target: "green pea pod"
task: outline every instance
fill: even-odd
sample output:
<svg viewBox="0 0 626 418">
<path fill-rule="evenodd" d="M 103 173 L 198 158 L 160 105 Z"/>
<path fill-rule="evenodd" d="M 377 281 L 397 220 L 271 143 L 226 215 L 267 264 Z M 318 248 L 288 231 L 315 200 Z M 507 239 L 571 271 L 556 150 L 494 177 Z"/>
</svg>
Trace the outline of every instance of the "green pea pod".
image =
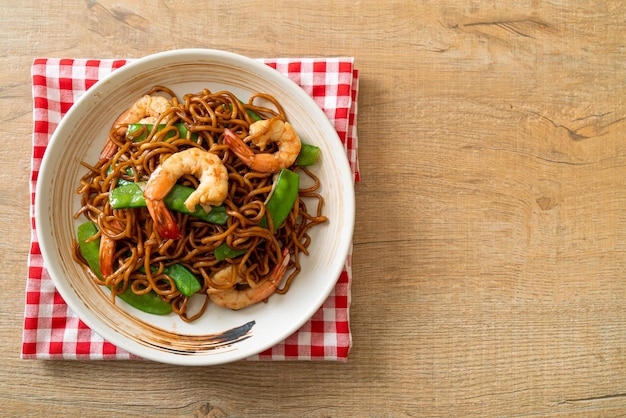
<svg viewBox="0 0 626 418">
<path fill-rule="evenodd" d="M 79 245 L 80 253 L 84 257 L 93 273 L 99 278 L 103 280 L 102 274 L 100 273 L 99 256 L 100 240 L 99 238 L 88 241 L 88 240 L 98 233 L 98 229 L 95 223 L 91 222 L 86 222 L 79 225 L 77 229 L 77 237 Z"/>
<path fill-rule="evenodd" d="M 249 115 L 252 120 L 257 121 L 263 120 L 263 118 L 255 112 L 250 109 L 246 109 L 246 113 Z M 228 107 L 231 111 L 232 109 L 232 104 L 230 103 L 229 102 Z M 245 105 L 246 103 L 239 99 L 238 99 L 240 103 Z"/>
<path fill-rule="evenodd" d="M 282 169 L 277 179 L 274 184 L 274 188 L 271 195 L 266 204 L 266 207 L 273 221 L 274 228 L 278 230 L 293 208 L 297 198 L 299 189 L 299 175 L 296 173 L 287 169 Z M 248 250 L 239 250 L 231 248 L 224 242 L 214 250 L 214 254 L 217 260 L 223 260 L 227 258 L 234 258 L 244 254 Z M 259 224 L 261 227 L 268 228 L 267 218 L 265 216 Z"/>
<path fill-rule="evenodd" d="M 246 110 L 247 114 L 255 121 L 259 121 L 264 119 L 255 112 L 249 109 Z"/>
<path fill-rule="evenodd" d="M 96 224 L 88 221 L 80 225 L 77 230 L 77 236 L 81 255 L 84 257 L 93 273 L 103 280 L 100 270 L 99 259 L 100 238 L 87 241 L 97 234 L 98 230 Z M 128 304 L 142 311 L 153 314 L 162 315 L 169 314 L 172 310 L 171 305 L 165 302 L 153 291 L 143 295 L 137 295 L 129 288 L 124 292 L 117 295 Z"/>
<path fill-rule="evenodd" d="M 246 109 L 247 114 L 255 121 L 259 121 L 264 119 L 255 112 L 249 109 Z M 244 102 L 239 99 L 240 103 L 245 104 Z"/>
<path fill-rule="evenodd" d="M 132 184 L 133 182 L 122 178 L 118 178 L 117 181 L 117 187 L 129 184 Z M 113 166 L 109 166 L 107 170 L 107 175 L 111 174 L 113 170 Z M 126 173 L 130 176 L 134 175 L 133 174 L 131 168 L 127 168 Z"/>
<path fill-rule="evenodd" d="M 137 142 L 144 140 L 151 131 L 152 131 L 154 124 L 129 124 L 127 130 L 126 135 L 127 139 Z M 186 139 L 188 131 L 187 127 L 182 123 L 177 123 L 173 125 L 179 132 L 179 136 Z M 176 132 L 171 131 L 166 134 L 164 139 L 168 139 L 174 137 Z M 191 133 L 190 139 L 194 142 L 197 138 L 197 133 Z M 157 127 L 157 132 L 165 128 L 168 125 L 162 124 Z"/>
<path fill-rule="evenodd" d="M 282 169 L 279 173 L 277 180 L 275 181 L 273 190 L 266 204 L 266 208 L 272 218 L 275 231 L 279 228 L 292 210 L 298 196 L 299 186 L 299 174 L 287 169 Z M 265 216 L 259 225 L 265 228 L 269 227 Z"/>
<path fill-rule="evenodd" d="M 191 297 L 201 289 L 201 285 L 194 274 L 182 265 L 178 264 L 170 265 L 163 268 L 162 273 L 168 276 L 173 280 L 176 287 L 182 294 L 188 297 Z M 145 274 L 145 270 L 143 266 L 137 270 L 141 273 Z M 157 271 L 157 267 L 151 267 L 153 272 Z"/>
<path fill-rule="evenodd" d="M 300 152 L 295 162 L 299 166 L 309 166 L 314 164 L 318 161 L 320 149 L 316 146 L 304 143 L 302 143 Z"/>
<path fill-rule="evenodd" d="M 226 244 L 226 242 L 224 242 L 214 250 L 214 255 L 216 259 L 221 261 L 228 258 L 234 258 L 245 254 L 248 250 L 241 250 L 233 249 Z"/>
<path fill-rule="evenodd" d="M 109 195 L 109 200 L 112 208 L 119 209 L 146 207 L 146 202 L 144 197 L 142 188 L 140 183 L 130 183 L 119 186 L 111 191 Z M 141 184 L 145 186 L 145 182 Z"/>
<path fill-rule="evenodd" d="M 187 199 L 195 190 L 194 188 L 180 185 L 175 185 L 164 200 L 165 205 L 172 210 L 192 215 L 208 222 L 222 225 L 226 223 L 228 216 L 226 212 L 226 208 L 222 205 L 218 206 L 212 206 L 211 212 L 206 212 L 199 203 L 193 212 L 189 211 L 189 210 L 184 203 Z"/>
<path fill-rule="evenodd" d="M 129 287 L 127 290 L 121 294 L 117 294 L 124 302 L 144 312 L 157 315 L 166 315 L 172 312 L 172 308 L 170 303 L 165 302 L 153 291 L 147 292 L 149 293 L 139 295 L 134 293 Z"/>
<path fill-rule="evenodd" d="M 211 212 L 206 212 L 200 204 L 196 206 L 195 211 L 191 212 L 184 203 L 194 190 L 193 188 L 176 184 L 165 198 L 164 202 L 168 209 L 191 215 L 211 223 L 222 225 L 226 223 L 228 217 L 225 206 L 213 206 Z M 143 189 L 146 183 L 132 183 L 120 186 L 112 190 L 109 197 L 111 206 L 115 209 L 146 207 L 146 202 L 143 193 Z"/>
<path fill-rule="evenodd" d="M 201 289 L 201 285 L 195 275 L 185 267 L 179 264 L 174 264 L 164 268 L 163 273 L 172 278 L 175 283 L 178 290 L 184 295 L 188 297 L 191 297 Z"/>
</svg>

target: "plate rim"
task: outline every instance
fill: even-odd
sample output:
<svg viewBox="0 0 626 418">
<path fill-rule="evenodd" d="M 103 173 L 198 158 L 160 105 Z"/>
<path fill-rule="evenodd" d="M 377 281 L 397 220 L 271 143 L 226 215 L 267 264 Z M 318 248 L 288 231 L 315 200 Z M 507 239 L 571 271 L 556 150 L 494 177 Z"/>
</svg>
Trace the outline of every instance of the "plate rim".
<svg viewBox="0 0 626 418">
<path fill-rule="evenodd" d="M 258 354 L 284 340 L 308 321 L 323 304 L 335 287 L 352 245 L 355 217 L 354 186 L 352 172 L 347 155 L 333 158 L 345 176 L 349 175 L 349 181 L 341 181 L 345 191 L 341 197 L 350 196 L 350 201 L 344 202 L 346 219 L 350 223 L 343 228 L 350 237 L 344 245 L 340 246 L 338 252 L 344 262 L 337 273 L 337 280 L 331 280 L 325 295 L 319 295 L 316 301 L 299 321 L 294 321 L 291 331 L 282 333 L 280 338 L 269 339 L 263 344 L 258 344 L 258 349 L 232 356 L 221 361 L 214 361 L 217 357 L 207 356 L 182 356 L 159 352 L 152 355 L 151 351 L 139 353 L 125 344 L 121 346 L 118 341 L 119 334 L 96 316 L 92 317 L 91 312 L 83 312 L 79 305 L 69 295 L 76 293 L 67 280 L 60 280 L 56 271 L 45 259 L 52 260 L 52 255 L 56 250 L 56 246 L 48 240 L 39 239 L 44 266 L 49 270 L 49 274 L 56 288 L 72 311 L 94 332 L 118 347 L 138 357 L 163 363 L 183 365 L 205 365 L 220 364 L 240 360 Z M 297 94 L 296 101 L 307 103 L 306 110 L 316 118 L 323 117 L 327 122 L 325 140 L 331 139 L 342 145 L 336 130 L 322 109 L 314 102 L 313 98 L 296 83 L 283 74 L 256 59 L 224 50 L 197 48 L 187 48 L 159 52 L 129 61 L 125 65 L 114 70 L 96 82 L 79 97 L 68 111 L 61 119 L 50 138 L 46 149 L 52 148 L 61 136 L 72 122 L 81 107 L 97 99 L 92 94 L 111 81 L 119 78 L 130 77 L 143 71 L 144 67 L 165 61 L 176 61 L 187 57 L 185 62 L 194 57 L 206 59 L 224 59 L 237 62 L 242 66 L 251 66 L 264 77 L 276 79 L 280 78 L 280 83 L 291 84 L 290 90 Z M 43 189 L 48 183 L 43 179 L 55 173 L 57 165 L 49 161 L 53 158 L 51 152 L 46 152 L 42 159 L 36 186 L 35 203 L 35 221 L 40 235 L 50 234 L 51 227 L 40 220 L 45 219 L 44 197 L 48 197 L 47 191 Z M 131 343 L 135 343 L 122 337 Z"/>
</svg>

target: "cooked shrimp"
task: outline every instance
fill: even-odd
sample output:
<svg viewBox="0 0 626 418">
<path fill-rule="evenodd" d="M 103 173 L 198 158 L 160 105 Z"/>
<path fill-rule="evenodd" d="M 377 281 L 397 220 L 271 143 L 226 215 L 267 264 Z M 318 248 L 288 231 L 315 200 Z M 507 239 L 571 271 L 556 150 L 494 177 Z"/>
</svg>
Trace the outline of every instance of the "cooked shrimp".
<svg viewBox="0 0 626 418">
<path fill-rule="evenodd" d="M 250 125 L 249 136 L 242 140 L 238 135 L 228 129 L 225 130 L 225 142 L 229 147 L 247 166 L 256 171 L 263 172 L 277 172 L 292 165 L 295 161 L 301 149 L 301 142 L 299 137 L 290 123 L 277 118 L 258 121 Z M 263 151 L 271 143 L 276 143 L 278 146 L 278 151 L 272 154 L 268 153 L 255 153 L 250 149 L 246 143 L 248 140 L 259 147 Z"/>
<path fill-rule="evenodd" d="M 126 133 L 128 124 L 139 123 L 155 123 L 160 115 L 168 110 L 172 105 L 171 101 L 164 97 L 158 96 L 144 95 L 123 113 L 118 117 L 113 126 L 120 125 L 114 134 L 116 138 L 121 141 Z M 100 159 L 110 159 L 117 151 L 117 146 L 109 137 L 100 155 Z"/>
<path fill-rule="evenodd" d="M 102 233 L 100 238 L 99 259 L 100 272 L 105 279 L 113 273 L 114 258 L 116 250 L 116 244 L 115 240 L 104 233 Z M 110 225 L 115 233 L 121 233 L 124 229 L 120 223 L 116 220 L 113 220 Z"/>
<path fill-rule="evenodd" d="M 228 308 L 234 310 L 242 309 L 262 301 L 268 298 L 275 292 L 285 273 L 290 259 L 289 250 L 285 247 L 282 254 L 283 258 L 282 262 L 274 267 L 267 278 L 259 286 L 253 287 L 248 287 L 243 290 L 237 290 L 235 286 L 227 290 L 223 290 L 209 287 L 207 293 L 212 302 L 219 306 Z M 215 274 L 213 279 L 219 282 L 228 282 L 229 278 L 232 274 L 232 265 Z"/>
<path fill-rule="evenodd" d="M 99 261 L 100 271 L 102 275 L 105 279 L 110 276 L 113 272 L 113 264 L 115 252 L 116 250 L 115 241 L 111 239 L 106 235 L 102 234 L 100 242 L 99 257 Z"/>
<path fill-rule="evenodd" d="M 198 148 L 190 148 L 172 155 L 163 162 L 151 175 L 144 190 L 144 196 L 151 216 L 160 235 L 165 238 L 177 240 L 180 236 L 180 232 L 172 215 L 165 205 L 163 200 L 167 195 L 180 177 L 186 174 L 192 175 L 198 178 L 200 182 L 197 188 L 184 202 L 185 206 L 191 211 L 195 211 L 196 205 L 200 204 L 207 212 L 211 212 L 211 206 L 217 206 L 222 204 L 228 193 L 228 172 L 221 160 L 217 155 Z"/>
</svg>

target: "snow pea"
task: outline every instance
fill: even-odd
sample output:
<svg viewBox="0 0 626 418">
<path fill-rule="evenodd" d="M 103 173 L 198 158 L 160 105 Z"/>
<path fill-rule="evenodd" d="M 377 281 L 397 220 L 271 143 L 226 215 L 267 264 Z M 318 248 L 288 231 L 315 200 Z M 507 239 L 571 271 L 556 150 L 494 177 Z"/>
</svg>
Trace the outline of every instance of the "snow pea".
<svg viewBox="0 0 626 418">
<path fill-rule="evenodd" d="M 166 315 L 172 312 L 172 308 L 171 304 L 164 301 L 153 290 L 145 294 L 136 294 L 128 287 L 125 292 L 116 294 L 117 296 L 129 305 L 134 307 L 137 309 L 147 313 L 158 315 Z"/>
<path fill-rule="evenodd" d="M 223 205 L 217 206 L 213 206 L 211 212 L 206 212 L 200 204 L 196 206 L 195 211 L 191 212 L 185 205 L 184 202 L 194 190 L 193 188 L 176 184 L 165 198 L 164 202 L 167 207 L 172 210 L 191 215 L 208 222 L 222 225 L 226 223 L 228 216 Z M 116 209 L 146 207 L 146 202 L 143 193 L 143 189 L 146 183 L 141 182 L 137 183 L 131 183 L 120 186 L 111 191 L 109 197 L 111 206 Z"/>
<path fill-rule="evenodd" d="M 263 118 L 258 115 L 258 114 L 253 111 L 249 109 L 246 110 L 246 111 L 249 116 L 250 116 L 252 120 L 257 121 L 263 120 Z"/>
<path fill-rule="evenodd" d="M 273 190 L 266 204 L 266 208 L 273 222 L 274 230 L 278 229 L 285 220 L 293 208 L 298 196 L 299 186 L 299 174 L 287 169 L 282 169 L 279 174 L 274 184 Z M 245 254 L 247 250 L 240 250 L 231 248 L 224 242 L 214 250 L 214 254 L 217 260 L 223 260 L 227 258 L 234 258 L 239 256 Z M 265 215 L 258 225 L 264 228 L 269 228 L 267 218 Z"/>
<path fill-rule="evenodd" d="M 214 255 L 217 260 L 223 260 L 229 258 L 234 258 L 243 255 L 248 251 L 245 249 L 241 250 L 232 248 L 227 245 L 226 242 L 224 242 L 214 250 Z"/>
<path fill-rule="evenodd" d="M 249 115 L 252 120 L 257 121 L 263 120 L 263 118 L 257 114 L 257 113 L 250 109 L 246 109 L 246 113 Z M 233 109 L 232 104 L 233 103 L 229 103 L 228 106 L 228 107 L 231 111 Z M 244 105 L 248 103 L 246 103 L 240 99 L 236 99 L 243 105 Z"/>
<path fill-rule="evenodd" d="M 87 262 L 92 272 L 102 280 L 104 280 L 102 275 L 100 272 L 99 257 L 100 239 L 98 238 L 88 241 L 91 238 L 97 234 L 98 229 L 95 223 L 91 222 L 86 222 L 79 225 L 77 229 L 77 236 L 80 252 Z"/>
<path fill-rule="evenodd" d="M 263 119 L 261 116 L 260 116 L 255 112 L 249 109 L 246 109 L 247 114 L 251 117 L 251 119 L 255 121 L 259 121 Z M 240 103 L 245 104 L 244 102 L 239 99 Z"/>
<path fill-rule="evenodd" d="M 201 285 L 196 276 L 190 271 L 182 265 L 178 264 L 175 264 L 164 267 L 163 273 L 172 278 L 175 283 L 178 290 L 184 295 L 188 297 L 191 297 L 201 289 Z"/>
<path fill-rule="evenodd" d="M 117 178 L 117 181 L 116 186 L 118 187 L 124 185 L 131 184 L 134 182 L 121 178 Z M 127 175 L 132 176 L 133 176 L 133 171 L 129 168 L 128 167 L 125 171 Z M 109 166 L 106 172 L 108 177 L 108 175 L 110 175 L 113 171 L 113 167 Z"/>
<path fill-rule="evenodd" d="M 301 143 L 301 149 L 295 163 L 299 166 L 309 166 L 315 164 L 318 160 L 320 151 L 319 147 L 309 144 L 305 143 Z"/>
<path fill-rule="evenodd" d="M 279 173 L 274 185 L 272 192 L 266 204 L 266 208 L 272 219 L 275 231 L 279 228 L 292 210 L 298 196 L 299 186 L 299 174 L 287 169 L 282 169 Z M 267 218 L 265 217 L 260 221 L 260 226 L 267 228 L 268 226 Z"/>
<path fill-rule="evenodd" d="M 93 273 L 102 280 L 104 280 L 100 271 L 99 256 L 100 238 L 92 239 L 97 233 L 98 229 L 95 223 L 89 221 L 79 225 L 77 232 L 77 236 L 81 255 L 84 257 Z M 141 295 L 134 294 L 129 287 L 125 292 L 117 294 L 120 298 L 130 305 L 142 311 L 153 314 L 162 315 L 166 315 L 172 311 L 171 305 L 163 301 L 154 291 Z"/>
<path fill-rule="evenodd" d="M 191 297 L 201 289 L 201 285 L 196 276 L 184 266 L 179 264 L 174 264 L 163 267 L 162 273 L 170 277 L 174 282 L 177 288 L 184 296 Z M 142 266 L 139 270 L 141 273 L 145 273 L 145 270 Z M 152 271 L 157 271 L 157 267 L 152 267 Z"/>
<path fill-rule="evenodd" d="M 151 131 L 152 131 L 154 124 L 129 124 L 127 130 L 126 135 L 127 139 L 137 142 L 144 140 Z M 186 138 L 188 131 L 187 127 L 182 123 L 176 123 L 172 125 L 179 131 L 180 138 Z M 175 136 L 175 132 L 172 130 L 166 134 L 164 139 L 168 139 Z M 190 138 L 193 141 L 197 140 L 198 134 L 192 131 Z M 161 130 L 168 125 L 160 124 L 157 128 L 157 132 Z"/>
</svg>

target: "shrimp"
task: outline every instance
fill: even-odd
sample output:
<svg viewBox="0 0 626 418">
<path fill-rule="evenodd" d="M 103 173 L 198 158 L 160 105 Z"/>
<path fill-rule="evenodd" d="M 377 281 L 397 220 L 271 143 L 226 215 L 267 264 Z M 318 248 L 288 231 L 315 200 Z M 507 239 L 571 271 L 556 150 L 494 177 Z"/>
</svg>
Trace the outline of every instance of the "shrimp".
<svg viewBox="0 0 626 418">
<path fill-rule="evenodd" d="M 172 107 L 172 103 L 166 97 L 158 96 L 145 95 L 130 107 L 118 117 L 113 126 L 121 125 L 116 130 L 114 134 L 115 138 L 121 141 L 126 133 L 128 124 L 137 123 L 155 123 L 160 115 Z M 109 137 L 100 155 L 100 159 L 110 159 L 117 151 L 117 145 Z"/>
<path fill-rule="evenodd" d="M 209 287 L 207 293 L 212 302 L 219 306 L 235 310 L 239 310 L 260 302 L 268 298 L 275 292 L 285 273 L 290 259 L 289 249 L 285 247 L 282 252 L 283 258 L 282 262 L 274 267 L 267 278 L 259 286 L 253 287 L 249 287 L 243 290 L 239 290 L 235 287 L 225 290 L 217 289 Z M 232 273 L 233 266 L 232 265 L 220 271 L 215 275 L 213 279 L 219 282 L 226 282 Z"/>
<path fill-rule="evenodd" d="M 200 182 L 197 188 L 184 202 L 185 206 L 191 211 L 195 211 L 196 205 L 200 204 L 207 212 L 211 212 L 211 206 L 220 206 L 228 195 L 228 172 L 221 160 L 217 155 L 198 148 L 190 148 L 172 155 L 163 162 L 151 175 L 144 190 L 144 195 L 148 209 L 157 230 L 162 237 L 170 239 L 180 239 L 180 231 L 172 215 L 165 205 L 163 200 L 167 195 L 180 177 L 186 174 L 190 174 L 198 178 Z"/>
<path fill-rule="evenodd" d="M 250 125 L 250 134 L 243 140 L 237 135 L 229 129 L 225 129 L 225 136 L 224 141 L 235 154 L 250 168 L 256 171 L 263 172 L 277 172 L 292 165 L 295 161 L 301 149 L 301 142 L 299 137 L 292 126 L 289 122 L 284 122 L 278 118 L 258 121 Z M 247 139 L 264 151 L 268 144 L 273 142 L 278 145 L 278 151 L 272 154 L 268 153 L 255 153 L 250 149 L 246 143 Z"/>
<path fill-rule="evenodd" d="M 99 252 L 99 261 L 100 271 L 102 275 L 105 279 L 110 276 L 113 272 L 113 260 L 116 250 L 115 241 L 111 239 L 102 233 Z"/>
<path fill-rule="evenodd" d="M 99 253 L 99 260 L 100 272 L 105 279 L 113 273 L 114 258 L 116 250 L 116 244 L 115 240 L 102 232 L 101 237 Z M 113 220 L 110 225 L 115 233 L 120 234 L 124 229 L 120 223 L 116 220 Z"/>
</svg>

